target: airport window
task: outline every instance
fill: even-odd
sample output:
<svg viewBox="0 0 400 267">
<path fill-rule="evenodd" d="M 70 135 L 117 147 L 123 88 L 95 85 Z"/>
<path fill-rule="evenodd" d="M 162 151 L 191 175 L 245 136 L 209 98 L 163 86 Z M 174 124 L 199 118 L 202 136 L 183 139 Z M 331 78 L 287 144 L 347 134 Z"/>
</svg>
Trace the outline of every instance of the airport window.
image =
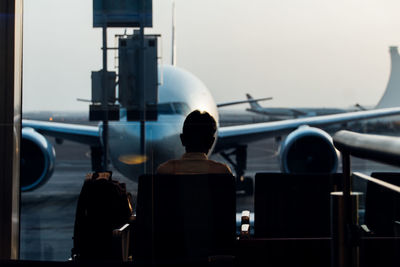
<svg viewBox="0 0 400 267">
<path fill-rule="evenodd" d="M 238 234 L 242 210 L 249 210 L 250 238 L 289 240 L 312 239 L 330 241 L 330 192 L 342 190 L 341 174 L 342 168 L 341 155 L 334 146 L 331 137 L 342 128 L 357 132 L 399 136 L 400 127 L 399 118 L 350 121 L 347 112 L 357 119 L 375 114 L 375 108 L 392 107 L 398 98 L 400 57 L 397 47 L 388 47 L 388 43 L 398 46 L 399 5 L 393 1 L 373 1 L 361 7 L 357 1 L 340 0 L 330 3 L 332 8 L 310 1 L 301 7 L 293 1 L 277 1 L 272 5 L 267 1 L 237 1 L 221 0 L 230 11 L 218 10 L 208 1 L 190 1 L 194 8 L 184 1 L 176 1 L 179 10 L 177 27 L 179 34 L 176 52 L 171 38 L 171 1 L 153 0 L 153 28 L 145 31 L 163 35 L 163 42 L 150 39 L 145 45 L 162 47 L 163 53 L 146 55 L 158 64 L 162 64 L 163 82 L 158 86 L 157 106 L 158 120 L 126 122 L 128 101 L 120 99 L 120 121 L 89 121 L 89 107 L 91 103 L 92 71 L 98 73 L 103 67 L 102 28 L 93 28 L 92 0 L 24 0 L 23 88 L 23 126 L 21 146 L 21 203 L 20 258 L 26 260 L 66 261 L 71 257 L 77 203 L 87 174 L 100 170 L 112 171 L 112 178 L 124 184 L 133 197 L 132 206 L 135 211 L 139 175 L 153 173 L 161 163 L 171 159 L 179 159 L 185 151 L 180 138 L 183 119 L 194 109 L 209 111 L 218 121 L 216 135 L 209 158 L 228 165 L 235 177 L 236 217 Z M 129 36 L 139 33 L 132 28 L 109 28 L 107 32 L 107 67 L 111 80 L 108 93 L 120 97 L 117 83 L 121 85 L 118 46 L 131 46 Z M 382 172 L 400 172 L 400 167 L 351 157 L 352 171 L 376 172 L 376 177 L 387 177 Z M 353 190 L 359 192 L 359 223 L 377 219 L 365 210 L 372 203 L 365 198 L 370 184 L 362 180 L 353 180 Z M 396 221 L 390 232 L 391 237 L 400 233 L 398 207 L 392 203 L 399 197 L 390 195 L 381 201 Z M 253 98 L 243 88 L 252 89 L 260 97 L 273 97 L 273 102 L 263 102 Z M 127 63 L 127 70 L 136 71 L 137 61 Z M 237 99 L 241 106 L 220 108 Z M 381 197 L 383 192 L 376 192 L 372 199 Z M 387 180 L 397 179 L 396 175 L 389 174 Z M 213 17 L 204 21 L 205 12 Z M 334 114 L 325 121 L 321 116 Z M 137 80 L 128 75 L 127 81 Z M 199 23 L 185 23 L 193 19 Z M 174 97 L 181 92 L 185 97 Z"/>
</svg>

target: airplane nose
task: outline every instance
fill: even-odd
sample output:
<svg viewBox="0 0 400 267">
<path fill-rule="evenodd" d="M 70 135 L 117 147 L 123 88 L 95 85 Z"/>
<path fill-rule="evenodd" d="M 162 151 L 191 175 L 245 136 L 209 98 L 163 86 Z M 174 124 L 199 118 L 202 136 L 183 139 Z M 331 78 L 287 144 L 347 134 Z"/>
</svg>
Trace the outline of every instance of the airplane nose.
<svg viewBox="0 0 400 267">
<path fill-rule="evenodd" d="M 179 137 L 180 130 L 184 119 L 183 117 L 172 116 L 168 121 L 165 117 L 161 117 L 157 122 L 146 122 L 146 143 L 145 154 L 141 154 L 140 141 L 140 124 L 136 122 L 121 122 L 110 123 L 109 134 L 109 149 L 113 165 L 123 174 L 128 177 L 132 177 L 142 172 L 144 167 L 148 173 L 153 173 L 160 163 L 173 158 L 177 158 L 184 152 Z"/>
</svg>

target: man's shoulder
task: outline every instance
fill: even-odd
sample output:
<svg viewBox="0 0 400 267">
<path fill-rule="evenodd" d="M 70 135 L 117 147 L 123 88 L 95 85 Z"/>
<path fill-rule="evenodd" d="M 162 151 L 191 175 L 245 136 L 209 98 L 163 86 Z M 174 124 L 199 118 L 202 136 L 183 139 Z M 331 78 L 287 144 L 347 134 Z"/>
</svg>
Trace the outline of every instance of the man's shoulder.
<svg viewBox="0 0 400 267">
<path fill-rule="evenodd" d="M 156 173 L 161 174 L 168 174 L 173 173 L 174 167 L 174 166 L 178 160 L 174 159 L 170 160 L 169 160 L 159 165 L 157 169 Z"/>
<path fill-rule="evenodd" d="M 228 165 L 217 161 L 212 160 L 208 160 L 208 161 L 212 166 L 216 173 L 225 173 L 232 174 L 232 172 Z"/>
</svg>

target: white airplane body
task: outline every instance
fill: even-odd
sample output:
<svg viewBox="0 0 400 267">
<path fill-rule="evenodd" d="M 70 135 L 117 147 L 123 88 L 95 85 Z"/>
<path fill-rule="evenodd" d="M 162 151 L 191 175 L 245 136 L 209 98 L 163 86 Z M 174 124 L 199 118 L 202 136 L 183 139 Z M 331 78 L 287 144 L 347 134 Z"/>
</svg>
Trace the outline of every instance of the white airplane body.
<svg viewBox="0 0 400 267">
<path fill-rule="evenodd" d="M 209 112 L 216 120 L 218 125 L 218 113 L 217 106 L 206 86 L 196 77 L 192 74 L 179 68 L 165 65 L 162 69 L 164 79 L 163 83 L 159 88 L 159 113 L 157 121 L 146 122 L 145 134 L 146 144 L 146 155 L 140 155 L 140 122 L 127 121 L 123 111 L 120 121 L 109 121 L 109 148 L 110 158 L 114 167 L 131 180 L 136 181 L 143 170 L 143 164 L 147 165 L 145 171 L 152 174 L 160 163 L 173 158 L 179 158 L 184 151 L 179 138 L 185 117 L 192 111 L 197 109 Z M 218 126 L 217 137 L 211 153 L 223 152 L 228 149 L 234 149 L 253 141 L 285 134 L 291 133 L 282 144 L 282 151 L 281 167 L 284 172 L 296 172 L 299 162 L 303 162 L 305 167 L 300 171 L 320 171 L 310 159 L 326 159 L 329 163 L 327 168 L 321 171 L 335 172 L 338 164 L 337 152 L 334 147 L 329 135 L 321 130 L 311 127 L 299 127 L 305 125 L 316 127 L 357 120 L 400 114 L 400 108 L 392 108 L 370 111 L 361 111 L 325 116 L 321 116 L 234 126 L 222 127 Z M 54 165 L 55 154 L 51 145 L 43 135 L 53 136 L 57 138 L 70 140 L 93 146 L 102 146 L 102 123 L 97 126 L 84 126 L 80 125 L 27 120 L 23 120 L 22 124 L 23 128 L 22 136 L 21 187 L 22 191 L 32 190 L 44 184 L 51 176 Z M 312 146 L 316 145 L 315 149 L 307 149 L 303 151 L 296 150 L 302 143 Z M 292 164 L 289 160 L 295 159 L 296 164 Z"/>
<path fill-rule="evenodd" d="M 145 123 L 146 143 L 146 149 L 149 153 L 146 163 L 146 172 L 151 173 L 161 163 L 169 159 L 180 157 L 184 151 L 179 138 L 183 123 L 187 115 L 195 109 L 208 111 L 218 122 L 218 110 L 213 98 L 205 85 L 196 77 L 190 73 L 181 69 L 170 66 L 163 66 L 163 83 L 159 88 L 159 113 L 157 121 L 150 121 Z M 129 177 L 133 177 L 144 170 L 141 164 L 134 164 L 136 159 L 141 162 L 140 147 L 140 123 L 131 121 L 127 122 L 125 114 L 120 121 L 109 121 L 109 140 L 110 154 L 113 165 L 123 174 Z"/>
<path fill-rule="evenodd" d="M 295 118 L 318 116 L 335 114 L 344 113 L 352 110 L 348 110 L 336 108 L 305 108 L 301 107 L 297 108 L 277 107 L 264 107 L 259 105 L 257 101 L 252 101 L 254 100 L 250 94 L 246 94 L 247 98 L 250 102 L 250 107 L 245 110 L 255 113 L 268 116 L 269 120 L 283 120 Z"/>
</svg>

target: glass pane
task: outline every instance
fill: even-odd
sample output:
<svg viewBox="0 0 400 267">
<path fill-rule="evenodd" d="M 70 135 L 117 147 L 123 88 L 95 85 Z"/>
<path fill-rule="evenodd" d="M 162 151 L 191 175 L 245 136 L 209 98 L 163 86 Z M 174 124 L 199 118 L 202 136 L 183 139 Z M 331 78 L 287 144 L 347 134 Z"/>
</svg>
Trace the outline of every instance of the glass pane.
<svg viewBox="0 0 400 267">
<path fill-rule="evenodd" d="M 289 1 L 235 1 L 223 0 L 219 6 L 212 1 L 177 1 L 178 68 L 163 64 L 163 84 L 159 89 L 158 114 L 168 114 L 168 120 L 147 122 L 144 128 L 148 142 L 144 150 L 140 145 L 140 124 L 136 122 L 110 122 L 109 157 L 113 177 L 126 185 L 135 200 L 138 188 L 137 177 L 144 172 L 153 172 L 161 162 L 174 158 L 180 158 L 185 150 L 179 138 L 183 121 L 182 117 L 190 112 L 189 106 L 207 110 L 216 117 L 219 111 L 219 134 L 222 127 L 270 122 L 366 109 L 376 106 L 388 83 L 388 76 L 397 77 L 396 69 L 390 70 L 398 58 L 397 48 L 391 47 L 387 54 L 388 44 L 397 44 L 399 3 L 387 1 L 366 3 L 360 7 L 359 1 L 342 1 L 328 2 L 307 1 L 299 5 Z M 71 254 L 76 205 L 86 174 L 99 167 L 102 161 L 102 124 L 97 121 L 89 121 L 87 100 L 91 99 L 91 72 L 102 69 L 102 30 L 93 28 L 92 0 L 25 0 L 24 12 L 23 117 L 37 122 L 25 122 L 23 138 L 36 145 L 20 163 L 31 166 L 30 170 L 23 170 L 24 182 L 34 181 L 21 196 L 21 259 L 66 261 Z M 228 128 L 231 139 L 225 135 L 217 139 L 211 159 L 228 164 L 237 177 L 238 186 L 236 194 L 238 224 L 241 210 L 251 210 L 251 233 L 257 236 L 256 220 L 266 214 L 255 214 L 257 193 L 265 199 L 264 207 L 271 208 L 261 227 L 269 226 L 265 233 L 283 233 L 278 238 L 329 237 L 329 219 L 319 223 L 324 232 L 311 233 L 312 224 L 302 223 L 307 229 L 302 232 L 294 224 L 301 219 L 307 220 L 314 210 L 306 207 L 312 206 L 324 216 L 329 213 L 329 191 L 342 190 L 336 175 L 326 175 L 319 180 L 315 173 L 320 161 L 341 172 L 340 159 L 331 145 L 328 136 L 343 128 L 360 132 L 397 134 L 400 123 L 379 119 L 367 122 L 352 122 L 323 128 L 329 135 L 304 127 L 289 137 L 287 131 L 277 131 L 281 123 L 263 125 L 264 134 L 245 135 L 260 126 L 244 126 L 240 128 Z M 165 41 L 161 43 L 165 62 L 170 62 L 171 50 L 171 1 L 153 0 L 153 29 L 146 29 L 146 33 L 162 34 Z M 108 29 L 108 71 L 118 72 L 118 37 L 133 34 L 133 29 Z M 273 96 L 273 102 L 253 102 L 230 108 L 217 110 L 214 104 L 245 99 L 248 88 L 258 97 Z M 400 169 L 352 158 L 352 171 L 398 171 Z M 366 222 L 366 183 L 354 181 L 354 190 L 365 193 L 360 198 L 360 222 Z M 307 175 L 289 176 L 282 174 L 289 161 L 307 171 Z M 264 180 L 274 179 L 268 187 L 257 185 L 255 175 L 265 172 Z M 301 146 L 300 137 L 309 135 L 322 138 L 308 140 L 305 146 Z M 291 155 L 287 141 L 292 138 L 298 149 Z M 64 123 L 47 128 L 36 121 Z M 285 221 L 290 227 L 271 231 L 283 225 Z M 45 173 L 38 178 L 33 176 L 38 170 Z M 282 202 L 289 204 L 287 209 L 279 208 Z M 121 118 L 126 115 L 125 109 L 120 109 Z"/>
</svg>

